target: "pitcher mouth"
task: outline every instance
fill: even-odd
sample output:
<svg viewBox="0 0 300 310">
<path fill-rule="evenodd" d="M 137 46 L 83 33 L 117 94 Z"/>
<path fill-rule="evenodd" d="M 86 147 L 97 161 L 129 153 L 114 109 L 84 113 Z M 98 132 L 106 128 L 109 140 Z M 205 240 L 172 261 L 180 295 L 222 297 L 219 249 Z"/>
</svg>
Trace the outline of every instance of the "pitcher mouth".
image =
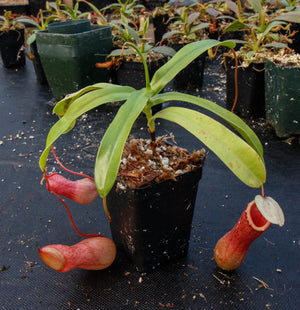
<svg viewBox="0 0 300 310">
<path fill-rule="evenodd" d="M 269 227 L 271 223 L 264 217 L 258 209 L 256 205 L 255 201 L 253 201 L 249 203 L 246 211 L 247 215 L 247 219 L 252 228 L 257 231 L 264 231 Z"/>
</svg>

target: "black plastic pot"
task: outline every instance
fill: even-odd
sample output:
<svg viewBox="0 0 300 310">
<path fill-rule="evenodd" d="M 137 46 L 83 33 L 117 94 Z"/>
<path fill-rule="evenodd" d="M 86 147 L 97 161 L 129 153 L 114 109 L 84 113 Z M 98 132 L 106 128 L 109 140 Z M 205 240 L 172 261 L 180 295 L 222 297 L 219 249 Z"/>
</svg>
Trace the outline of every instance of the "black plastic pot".
<svg viewBox="0 0 300 310">
<path fill-rule="evenodd" d="M 156 183 L 140 188 L 135 189 L 128 187 L 117 187 L 117 182 L 107 197 L 107 205 L 112 219 L 110 225 L 113 239 L 119 249 L 123 250 L 134 264 L 139 272 L 149 272 L 161 265 L 175 259 L 187 256 L 194 208 L 198 185 L 202 172 L 202 167 L 198 167 L 192 171 L 178 177 L 177 181 L 171 180 L 167 180 L 161 183 Z"/>
<path fill-rule="evenodd" d="M 293 135 L 300 135 L 300 87 L 299 89 L 300 81 L 300 67 L 283 67 L 275 64 L 267 59 L 265 66 L 265 87 L 266 109 L 266 119 L 273 127 L 278 137 L 283 138 L 287 138 Z"/>
<path fill-rule="evenodd" d="M 204 72 L 206 53 L 203 53 L 177 74 L 173 80 L 173 86 L 175 90 L 179 90 L 181 91 L 191 89 L 189 90 L 194 90 L 199 89 L 201 88 L 203 84 Z M 180 50 L 184 45 L 185 44 L 174 44 L 168 43 L 168 45 L 174 49 L 176 51 Z"/>
<path fill-rule="evenodd" d="M 25 65 L 25 59 L 24 50 L 25 46 L 24 29 L 17 29 L 19 30 L 0 31 L 0 44 L 1 54 L 3 65 L 7 68 L 14 68 L 21 67 Z"/>
<path fill-rule="evenodd" d="M 39 31 L 36 33 L 37 37 L 37 45 L 43 68 L 45 72 L 51 90 L 55 99 L 60 99 L 70 93 L 77 91 L 86 86 L 99 82 L 108 82 L 110 75 L 108 70 L 104 68 L 100 69 L 95 67 L 96 62 L 104 62 L 107 55 L 111 52 L 112 46 L 112 32 L 110 26 L 104 26 L 92 25 L 90 31 L 85 31 L 86 24 L 83 25 L 84 31 L 78 30 L 78 27 L 70 31 L 70 24 L 65 22 L 60 22 L 59 24 L 65 23 L 68 28 L 66 35 L 61 28 L 58 33 L 50 33 L 47 31 Z M 76 33 L 68 33 L 73 31 L 80 31 Z"/>
<path fill-rule="evenodd" d="M 112 82 L 116 84 L 126 86 L 130 86 L 139 89 L 144 88 L 146 85 L 144 68 L 143 63 L 139 62 L 131 61 L 123 61 L 120 66 L 115 69 L 112 74 Z M 161 60 L 148 62 L 148 67 L 150 80 L 158 68 L 164 64 L 167 60 L 166 58 L 162 58 Z"/>
<path fill-rule="evenodd" d="M 243 118 L 265 118 L 265 104 L 264 81 L 264 63 L 252 63 L 247 67 L 238 67 L 237 77 L 238 95 L 237 105 L 236 106 L 234 112 L 238 115 Z M 235 99 L 235 64 L 234 60 L 230 58 L 226 58 L 226 105 L 227 109 L 231 110 Z"/>
<path fill-rule="evenodd" d="M 31 51 L 34 56 L 33 63 L 36 76 L 37 82 L 42 85 L 47 85 L 48 83 L 43 67 L 41 62 L 37 47 L 36 41 L 34 41 L 30 46 Z"/>
<path fill-rule="evenodd" d="M 157 7 L 163 6 L 164 4 L 165 3 L 169 1 L 167 0 L 142 0 L 141 2 L 147 9 L 152 10 L 156 8 Z"/>
<path fill-rule="evenodd" d="M 157 43 L 161 41 L 163 36 L 167 31 L 168 30 L 168 26 L 167 22 L 169 18 L 169 15 L 167 14 L 163 14 L 161 15 L 156 15 L 153 19 L 154 33 L 155 43 Z"/>
<path fill-rule="evenodd" d="M 292 32 L 294 31 L 296 32 L 294 36 L 292 38 L 292 43 L 288 43 L 289 47 L 295 50 L 295 53 L 300 53 L 300 23 L 291 23 L 290 31 Z"/>
<path fill-rule="evenodd" d="M 239 30 L 235 31 L 230 31 L 223 33 L 221 33 L 219 39 L 220 41 L 233 40 L 245 40 L 245 31 Z M 235 50 L 239 50 L 243 45 L 244 44 L 238 43 L 236 43 Z M 228 49 L 229 48 L 224 49 L 227 51 Z"/>
</svg>

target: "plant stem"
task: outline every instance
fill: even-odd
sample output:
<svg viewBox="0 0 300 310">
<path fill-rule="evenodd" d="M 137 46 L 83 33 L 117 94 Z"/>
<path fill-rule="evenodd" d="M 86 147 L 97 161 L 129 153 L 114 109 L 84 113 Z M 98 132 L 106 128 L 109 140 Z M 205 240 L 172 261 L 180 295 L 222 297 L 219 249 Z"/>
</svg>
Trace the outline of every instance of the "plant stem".
<svg viewBox="0 0 300 310">
<path fill-rule="evenodd" d="M 149 72 L 147 64 L 145 59 L 141 52 L 137 46 L 129 42 L 125 42 L 124 45 L 128 45 L 132 47 L 132 48 L 136 50 L 136 51 L 140 57 L 143 63 L 144 67 L 145 75 L 146 85 L 146 89 L 149 90 L 150 90 L 150 83 Z"/>
</svg>

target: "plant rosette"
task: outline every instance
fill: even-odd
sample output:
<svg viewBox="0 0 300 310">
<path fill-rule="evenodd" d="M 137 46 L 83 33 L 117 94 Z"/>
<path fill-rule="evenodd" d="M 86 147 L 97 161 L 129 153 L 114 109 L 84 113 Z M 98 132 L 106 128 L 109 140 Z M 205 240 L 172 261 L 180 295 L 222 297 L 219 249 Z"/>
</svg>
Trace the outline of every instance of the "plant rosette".
<svg viewBox="0 0 300 310">
<path fill-rule="evenodd" d="M 108 195 L 116 183 L 120 169 L 126 160 L 121 158 L 128 145 L 128 140 L 133 124 L 142 112 L 146 117 L 150 138 L 148 143 L 149 147 L 143 149 L 149 154 L 147 158 L 151 161 L 151 151 L 153 155 L 159 142 L 155 135 L 155 122 L 159 118 L 178 124 L 201 141 L 220 158 L 223 162 L 242 182 L 251 187 L 260 188 L 266 182 L 266 171 L 263 156 L 263 148 L 257 136 L 239 117 L 211 101 L 191 95 L 178 92 L 169 92 L 161 93 L 162 89 L 185 67 L 196 58 L 207 50 L 221 45 L 233 48 L 235 43 L 229 41 L 221 42 L 214 40 L 204 40 L 186 45 L 173 56 L 168 62 L 158 69 L 150 81 L 147 64 L 145 59 L 137 47 L 132 46 L 140 56 L 143 61 L 145 73 L 145 87 L 138 90 L 131 87 L 116 85 L 108 83 L 100 83 L 89 86 L 75 93 L 69 95 L 55 105 L 54 112 L 60 119 L 53 125 L 48 134 L 45 147 L 39 162 L 42 171 L 47 182 L 48 175 L 46 169 L 48 155 L 54 143 L 58 140 L 60 136 L 70 131 L 75 125 L 76 119 L 84 113 L 104 104 L 119 101 L 124 101 L 102 138 L 95 161 L 94 174 L 94 182 L 99 194 L 103 199 L 103 204 L 109 219 L 113 222 L 107 207 L 107 199 Z M 215 119 L 193 109 L 175 106 L 170 106 L 152 115 L 152 108 L 157 105 L 169 101 L 187 102 L 213 113 L 227 122 L 235 130 L 240 134 L 238 135 Z M 164 182 L 156 182 L 157 177 L 149 179 L 157 184 L 164 184 Z M 176 173 L 170 179 L 177 179 Z M 172 216 L 172 210 L 168 216 Z M 135 170 L 129 173 L 134 174 Z"/>
</svg>

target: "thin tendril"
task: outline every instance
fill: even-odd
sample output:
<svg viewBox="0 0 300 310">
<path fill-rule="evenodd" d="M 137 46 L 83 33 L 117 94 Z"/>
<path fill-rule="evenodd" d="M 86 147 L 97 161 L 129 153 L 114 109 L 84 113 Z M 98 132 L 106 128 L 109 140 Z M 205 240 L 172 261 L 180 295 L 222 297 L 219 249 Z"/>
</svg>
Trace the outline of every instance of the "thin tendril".
<svg viewBox="0 0 300 310">
<path fill-rule="evenodd" d="M 105 196 L 103 199 L 103 202 L 104 210 L 107 216 L 108 216 L 109 222 L 111 222 L 111 217 L 107 207 L 107 203 L 106 198 Z"/>
<path fill-rule="evenodd" d="M 91 177 L 85 174 L 76 172 L 71 170 L 67 168 L 61 163 L 56 154 L 54 150 L 53 146 L 51 146 L 51 149 L 55 158 L 55 159 L 57 162 L 61 167 L 63 169 L 66 171 L 75 175 L 78 175 L 89 179 L 93 181 L 95 180 Z"/>
<path fill-rule="evenodd" d="M 57 194 L 55 192 L 51 192 L 53 193 L 55 197 L 57 197 L 64 206 L 67 212 L 72 225 L 75 231 L 81 236 L 86 238 L 95 237 L 103 237 L 103 235 L 99 234 L 85 234 L 79 231 L 74 222 L 70 211 L 68 207 L 61 197 Z"/>
<path fill-rule="evenodd" d="M 47 188 L 63 205 L 65 208 L 67 212 L 71 223 L 75 231 L 81 236 L 85 238 L 96 237 L 103 237 L 103 235 L 99 234 L 85 234 L 79 231 L 74 222 L 70 211 L 68 207 L 61 197 L 57 194 L 55 192 L 51 191 L 51 187 L 50 189 L 49 184 L 47 173 L 45 169 L 43 179 L 45 179 Z M 65 170 L 73 174 L 82 176 L 92 180 L 93 182 L 94 180 L 94 179 L 84 174 L 75 172 L 68 169 L 60 162 L 54 150 L 53 146 L 51 146 L 52 151 L 55 158 L 59 165 Z"/>
<path fill-rule="evenodd" d="M 262 197 L 265 197 L 264 188 L 263 184 L 262 183 L 261 188 Z"/>
<path fill-rule="evenodd" d="M 231 112 L 233 112 L 236 106 L 238 97 L 238 85 L 237 80 L 238 66 L 238 62 L 236 54 L 233 48 L 232 51 L 234 56 L 235 62 L 234 82 L 235 84 L 235 97 L 234 102 L 232 107 Z"/>
</svg>

